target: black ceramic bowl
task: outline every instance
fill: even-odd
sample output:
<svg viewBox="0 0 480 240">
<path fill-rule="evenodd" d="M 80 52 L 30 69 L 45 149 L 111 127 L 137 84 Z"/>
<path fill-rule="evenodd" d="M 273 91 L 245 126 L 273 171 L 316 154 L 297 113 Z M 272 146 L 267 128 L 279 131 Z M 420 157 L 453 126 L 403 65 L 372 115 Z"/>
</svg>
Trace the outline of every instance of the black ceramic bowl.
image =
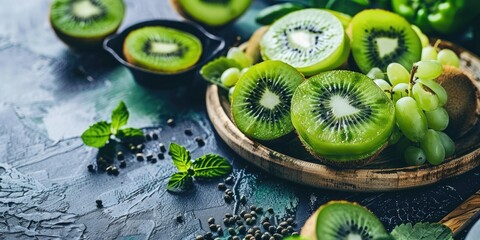
<svg viewBox="0 0 480 240">
<path fill-rule="evenodd" d="M 150 21 L 140 22 L 129 27 L 120 33 L 106 38 L 103 44 L 104 49 L 108 51 L 116 60 L 129 69 L 136 81 L 142 85 L 152 88 L 162 89 L 188 85 L 193 81 L 201 66 L 213 58 L 220 54 L 225 46 L 225 42 L 222 38 L 212 35 L 200 26 L 194 23 L 188 22 L 169 20 L 152 20 Z M 203 47 L 202 54 L 198 62 L 191 68 L 175 73 L 165 73 L 157 72 L 142 68 L 129 63 L 126 60 L 123 53 L 123 44 L 125 39 L 130 32 L 146 26 L 161 26 L 173 28 L 190 33 L 197 37 L 201 42 Z"/>
</svg>

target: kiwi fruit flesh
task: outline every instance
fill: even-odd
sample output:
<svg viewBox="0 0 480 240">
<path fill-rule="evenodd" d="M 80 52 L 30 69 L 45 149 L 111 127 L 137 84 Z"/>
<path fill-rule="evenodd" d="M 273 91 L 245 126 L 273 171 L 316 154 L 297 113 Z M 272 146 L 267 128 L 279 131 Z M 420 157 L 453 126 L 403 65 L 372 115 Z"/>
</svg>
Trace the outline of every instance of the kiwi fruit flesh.
<svg viewBox="0 0 480 240">
<path fill-rule="evenodd" d="M 378 9 L 370 9 L 361 12 L 354 16 L 349 26 L 348 32 L 351 39 L 352 54 L 356 64 L 361 71 L 366 74 L 375 66 L 386 72 L 387 65 L 393 62 L 399 63 L 407 69 L 410 69 L 415 62 L 419 61 L 421 57 L 422 47 L 419 37 L 411 27 L 410 23 L 402 17 L 394 13 Z"/>
<path fill-rule="evenodd" d="M 125 11 L 125 5 L 123 0 L 54 0 L 50 6 L 50 22 L 57 36 L 66 43 L 74 47 L 87 47 L 100 46 L 104 38 L 116 32 L 124 17 Z"/>
<path fill-rule="evenodd" d="M 260 45 L 261 53 L 264 60 L 277 60 L 285 62 L 296 68 L 306 76 L 311 76 L 318 73 L 332 68 L 332 67 L 344 53 L 345 36 L 345 32 L 341 22 L 331 13 L 327 11 L 319 9 L 304 9 L 287 14 L 273 23 L 262 38 Z"/>
<path fill-rule="evenodd" d="M 152 71 L 167 73 L 175 73 L 189 68 L 195 65 L 202 55 L 202 43 L 197 37 L 189 33 L 172 28 L 157 26 L 150 26 L 137 29 L 129 33 L 125 40 L 123 50 L 124 55 L 127 61 L 132 64 Z"/>
<path fill-rule="evenodd" d="M 466 71 L 450 66 L 443 66 L 443 74 L 435 80 L 446 90 L 448 98 L 444 107 L 447 111 L 449 116 L 449 126 L 443 131 L 446 133 L 452 138 L 458 138 L 466 133 L 475 125 L 478 120 L 479 102 L 479 96 L 478 89 L 474 83 L 474 77 Z"/>
<path fill-rule="evenodd" d="M 300 139 L 310 153 L 321 160 L 332 165 L 347 166 L 357 166 L 367 163 L 385 147 L 395 124 L 395 111 L 393 103 L 375 83 L 364 74 L 345 70 L 337 70 L 321 73 L 310 78 L 299 86 L 293 95 L 291 111 L 292 122 Z"/>
<path fill-rule="evenodd" d="M 170 0 L 171 4 L 178 13 L 186 18 L 207 26 L 216 27 L 222 26 L 233 21 L 242 15 L 248 8 L 253 0 Z"/>
<path fill-rule="evenodd" d="M 301 236 L 306 237 L 311 240 L 350 239 L 368 240 L 379 239 L 390 239 L 388 234 L 383 225 L 377 217 L 367 209 L 355 203 L 344 201 L 331 201 L 320 207 L 306 222 L 301 231 Z"/>
<path fill-rule="evenodd" d="M 303 75 L 294 68 L 285 63 L 278 61 L 269 60 L 250 67 L 248 71 L 241 76 L 235 87 L 232 97 L 231 109 L 234 122 L 241 132 L 251 138 L 265 142 L 273 142 L 292 133 L 294 129 L 292 125 L 290 114 L 291 99 L 296 88 L 302 83 L 304 79 Z"/>
</svg>

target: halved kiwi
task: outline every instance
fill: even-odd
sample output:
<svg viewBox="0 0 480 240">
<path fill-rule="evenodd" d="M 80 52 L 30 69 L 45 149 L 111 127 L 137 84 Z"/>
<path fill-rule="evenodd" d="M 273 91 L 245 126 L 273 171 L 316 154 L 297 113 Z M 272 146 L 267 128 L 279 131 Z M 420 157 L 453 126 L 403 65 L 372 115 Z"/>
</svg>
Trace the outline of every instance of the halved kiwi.
<svg viewBox="0 0 480 240">
<path fill-rule="evenodd" d="M 171 28 L 155 26 L 141 28 L 133 31 L 128 34 L 125 40 L 123 50 L 126 60 L 130 63 L 137 66 L 154 71 L 169 73 L 178 72 L 190 68 L 200 59 L 202 52 L 202 45 L 200 40 L 192 34 Z"/>
<path fill-rule="evenodd" d="M 248 8 L 253 0 L 170 0 L 170 1 L 175 10 L 176 9 L 178 13 L 187 18 L 208 26 L 216 27 L 224 25 L 234 20 L 242 15 Z"/>
<path fill-rule="evenodd" d="M 50 22 L 57 35 L 66 43 L 75 47 L 81 47 L 96 46 L 100 45 L 104 38 L 116 31 L 120 25 L 124 17 L 125 11 L 125 5 L 123 0 L 55 0 L 51 3 L 50 10 Z"/>
<path fill-rule="evenodd" d="M 377 217 L 367 209 L 355 203 L 344 201 L 331 201 L 319 208 L 306 222 L 301 231 L 301 236 L 307 237 L 312 240 L 321 239 L 321 240 L 354 239 L 363 240 L 386 239 L 391 239 L 388 234 L 383 225 Z"/>
<path fill-rule="evenodd" d="M 287 64 L 280 61 L 273 61 L 271 60 L 260 63 L 249 68 L 247 72 L 241 76 L 235 87 L 232 98 L 232 111 L 233 119 L 238 128 L 248 137 L 263 141 L 272 141 L 278 139 L 287 135 L 294 130 L 290 116 L 290 107 L 293 94 L 296 88 L 302 83 L 304 79 L 303 75 L 294 68 Z"/>
<path fill-rule="evenodd" d="M 395 62 L 399 63 L 409 70 L 414 63 L 420 60 L 422 47 L 419 37 L 411 27 L 410 23 L 400 16 L 394 13 L 378 9 L 372 9 L 363 11 L 354 16 L 350 24 L 348 31 L 352 41 L 351 47 L 352 49 L 352 54 L 356 64 L 363 73 L 368 73 L 373 67 L 377 67 L 385 71 L 388 64 Z"/>
<path fill-rule="evenodd" d="M 318 158 L 334 165 L 345 165 L 354 166 L 353 162 L 359 164 L 367 162 L 386 145 L 394 126 L 395 120 L 394 116 L 395 112 L 393 103 L 373 81 L 363 74 L 344 70 L 336 70 L 315 75 L 300 85 L 295 92 L 292 100 L 291 115 L 293 125 L 308 151 Z"/>
<path fill-rule="evenodd" d="M 305 75 L 310 76 L 322 71 L 331 70 L 344 53 L 345 37 L 344 29 L 341 22 L 331 13 L 324 10 L 316 9 L 306 9 L 293 12 L 281 18 L 272 24 L 261 40 L 260 46 L 262 57 L 266 60 L 279 60 L 287 63 L 296 68 Z"/>
</svg>

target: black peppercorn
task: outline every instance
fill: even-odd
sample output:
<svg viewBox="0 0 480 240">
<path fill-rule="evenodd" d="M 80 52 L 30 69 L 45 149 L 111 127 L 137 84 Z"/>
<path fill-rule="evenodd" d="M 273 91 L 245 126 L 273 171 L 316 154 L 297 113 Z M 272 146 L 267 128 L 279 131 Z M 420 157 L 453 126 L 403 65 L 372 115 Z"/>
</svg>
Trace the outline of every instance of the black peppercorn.
<svg viewBox="0 0 480 240">
<path fill-rule="evenodd" d="M 191 130 L 189 129 L 187 129 L 184 131 L 185 135 L 190 136 L 194 135 L 193 134 Z"/>
<path fill-rule="evenodd" d="M 234 180 L 235 179 L 231 176 L 230 176 L 226 178 L 225 181 L 226 184 L 233 184 Z"/>
<path fill-rule="evenodd" d="M 121 160 L 119 166 L 121 168 L 125 168 L 126 166 L 126 161 L 125 160 Z"/>
<path fill-rule="evenodd" d="M 167 118 L 167 125 L 171 127 L 175 127 L 176 123 L 175 125 L 175 120 L 173 118 L 169 118 L 168 120 Z"/>
<path fill-rule="evenodd" d="M 223 191 L 226 190 L 226 187 L 224 183 L 220 183 L 217 185 L 218 189 Z"/>
<path fill-rule="evenodd" d="M 152 137 L 154 140 L 158 140 L 158 138 L 159 138 L 157 133 L 153 133 L 152 136 Z"/>
<path fill-rule="evenodd" d="M 165 159 L 165 157 L 163 153 L 158 153 L 157 157 L 158 157 L 159 160 L 161 160 Z"/>
<path fill-rule="evenodd" d="M 195 139 L 196 143 L 197 141 L 197 145 L 201 147 L 205 145 L 205 143 L 203 139 L 199 137 L 198 137 L 196 138 Z"/>
<path fill-rule="evenodd" d="M 139 161 L 143 161 L 144 159 L 143 154 L 141 153 L 137 153 L 136 155 L 136 159 Z"/>
<path fill-rule="evenodd" d="M 90 172 L 94 172 L 95 170 L 94 171 L 94 166 L 91 164 L 90 163 L 87 167 L 88 171 Z"/>
<path fill-rule="evenodd" d="M 164 153 L 165 151 L 166 153 L 166 148 L 164 144 L 162 143 L 160 143 L 159 146 L 160 151 Z"/>
</svg>

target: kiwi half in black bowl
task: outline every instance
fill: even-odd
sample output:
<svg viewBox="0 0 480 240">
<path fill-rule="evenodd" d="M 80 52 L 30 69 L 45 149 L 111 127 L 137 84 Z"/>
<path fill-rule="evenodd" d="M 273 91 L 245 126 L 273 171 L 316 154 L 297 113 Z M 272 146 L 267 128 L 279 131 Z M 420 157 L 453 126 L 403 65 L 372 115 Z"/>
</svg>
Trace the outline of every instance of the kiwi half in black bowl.
<svg viewBox="0 0 480 240">
<path fill-rule="evenodd" d="M 226 45 L 223 39 L 209 33 L 203 28 L 195 23 L 169 20 L 151 20 L 149 21 L 141 22 L 133 25 L 127 28 L 119 34 L 108 37 L 104 42 L 104 49 L 110 53 L 117 61 L 129 69 L 136 81 L 142 85 L 151 88 L 162 89 L 183 86 L 192 83 L 198 73 L 198 69 L 211 59 L 219 55 Z M 202 48 L 201 55 L 194 65 L 187 68 L 172 72 L 163 72 L 150 69 L 129 63 L 124 53 L 124 44 L 129 34 L 134 31 L 147 27 L 162 27 L 177 30 L 193 36 L 200 41 Z"/>
</svg>

